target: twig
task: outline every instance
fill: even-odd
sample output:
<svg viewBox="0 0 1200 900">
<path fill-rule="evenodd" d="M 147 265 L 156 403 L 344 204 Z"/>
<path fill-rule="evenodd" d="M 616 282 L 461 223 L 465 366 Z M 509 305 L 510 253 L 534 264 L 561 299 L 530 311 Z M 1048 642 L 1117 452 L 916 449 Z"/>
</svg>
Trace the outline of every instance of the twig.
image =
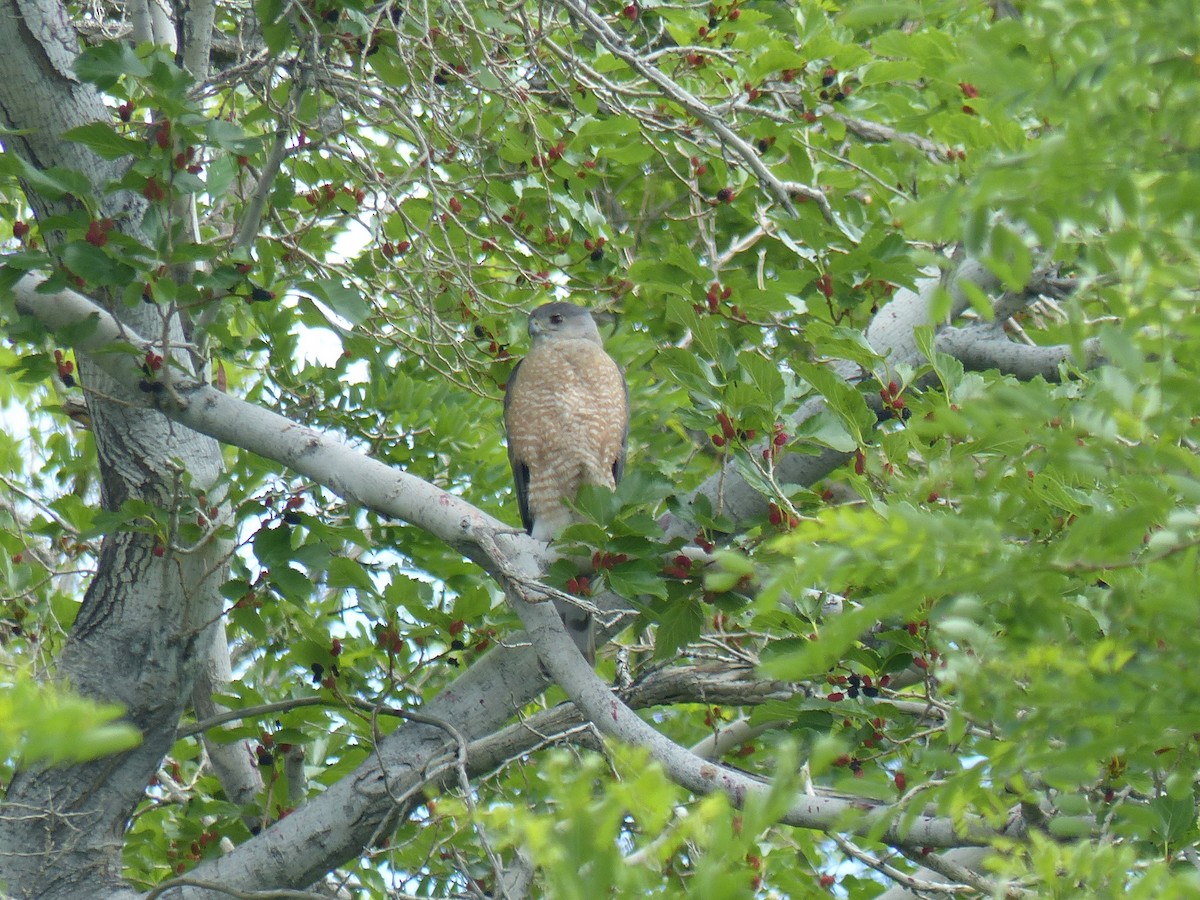
<svg viewBox="0 0 1200 900">
<path fill-rule="evenodd" d="M 791 198 L 796 195 L 807 197 L 817 203 L 827 221 L 834 223 L 835 217 L 824 193 L 815 188 L 795 182 L 781 182 L 764 164 L 753 147 L 738 134 L 706 104 L 630 49 L 622 37 L 613 30 L 604 19 L 592 10 L 586 0 L 560 0 L 612 54 L 623 61 L 644 78 L 654 84 L 668 97 L 678 103 L 689 113 L 704 123 L 737 153 L 779 203 L 792 215 L 797 214 Z"/>
<path fill-rule="evenodd" d="M 826 832 L 827 837 L 831 838 L 844 853 L 872 869 L 901 884 L 912 891 L 953 895 L 969 894 L 973 895 L 982 892 L 978 887 L 966 884 L 944 884 L 921 879 L 899 870 L 882 860 L 863 850 L 850 841 L 833 832 Z"/>
</svg>

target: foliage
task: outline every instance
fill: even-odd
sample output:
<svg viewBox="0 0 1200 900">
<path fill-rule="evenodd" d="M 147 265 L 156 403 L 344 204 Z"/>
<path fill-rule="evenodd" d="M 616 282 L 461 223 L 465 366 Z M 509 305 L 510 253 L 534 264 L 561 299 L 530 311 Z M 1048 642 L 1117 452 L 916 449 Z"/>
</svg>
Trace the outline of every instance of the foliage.
<svg viewBox="0 0 1200 900">
<path fill-rule="evenodd" d="M 23 765 L 55 764 L 101 757 L 133 747 L 138 743 L 139 734 L 127 724 L 116 722 L 122 710 L 115 706 L 100 707 L 68 692 L 35 682 L 27 672 L 11 660 L 4 660 L 9 672 L 0 695 L 0 753 L 11 765 L 18 762 Z"/>
<path fill-rule="evenodd" d="M 1192 895 L 1200 694 L 1188 678 L 1198 645 L 1194 593 L 1198 536 L 1195 273 L 1200 31 L 1190 4 L 1090 2 L 1002 3 L 594 3 L 601 31 L 562 4 L 257 2 L 249 9 L 219 4 L 213 76 L 197 84 L 162 47 L 89 42 L 76 71 L 103 92 L 113 117 L 63 136 L 124 167 L 111 188 L 147 201 L 139 230 L 115 229 L 81 175 L 0 158 L 0 235 L 8 240 L 2 284 L 38 268 L 54 283 L 192 315 L 215 381 L 516 523 L 499 423 L 501 390 L 524 345 L 522 313 L 551 298 L 573 298 L 600 311 L 608 350 L 627 367 L 633 406 L 629 478 L 615 499 L 583 495 L 576 539 L 615 561 L 592 581 L 631 600 L 642 615 L 623 639 L 635 678 L 688 655 L 728 667 L 744 660 L 809 690 L 744 708 L 693 701 L 655 710 L 654 725 L 685 746 L 747 718 L 755 730 L 728 759 L 796 793 L 796 753 L 818 786 L 895 805 L 895 816 L 977 814 L 1000 826 L 1018 802 L 1044 816 L 1029 841 L 999 841 L 989 876 L 1046 893 Z M 220 739 L 253 741 L 268 788 L 251 811 L 227 800 L 192 736 L 180 739 L 126 838 L 127 875 L 147 886 L 251 836 L 248 818 L 266 823 L 290 812 L 280 746 L 304 745 L 310 793 L 334 784 L 365 758 L 382 723 L 355 702 L 417 710 L 519 623 L 479 568 L 417 527 L 384 519 L 235 446 L 220 491 L 235 509 L 226 619 L 236 666 L 226 706 L 318 700 L 236 722 Z M 522 756 L 474 783 L 474 798 L 449 787 L 346 871 L 372 897 L 389 889 L 431 896 L 494 886 L 489 853 L 530 853 L 545 891 L 559 897 L 658 891 L 776 895 L 875 896 L 884 883 L 819 834 L 777 825 L 775 813 L 688 794 L 627 748 Z M 140 528 L 168 547 L 188 547 L 213 529 L 210 500 L 180 485 L 173 508 L 99 513 L 96 444 L 63 410 L 77 395 L 69 350 L 6 315 L 0 395 L 1 548 L 0 634 L 11 651 L 47 666 L 61 651 L 104 532 Z M 1101 338 L 1106 365 L 1055 384 L 972 370 L 940 353 L 924 366 L 894 365 L 865 344 L 861 331 L 895 295 L 939 268 L 956 246 L 984 262 L 1006 291 L 1018 292 L 1050 264 L 1073 281 L 1069 298 L 1042 298 L 1007 326 L 1016 337 L 1042 346 Z M 659 517 L 681 509 L 724 550 L 716 566 L 663 569 Z M 729 458 L 764 497 L 751 519 L 686 502 Z M 778 457 L 828 449 L 853 455 L 819 485 L 776 478 Z M 78 201 L 52 220 L 32 221 L 23 189 Z M 15 754 L 8 727 L 49 741 L 52 723 L 0 717 L 0 748 Z M 790 211 L 756 166 L 777 182 L 819 189 L 830 207 L 791 191 Z M 99 717 L 78 740 L 97 756 L 114 750 Z M 910 412 L 879 423 L 868 403 L 884 391 Z M 795 429 L 791 417 L 816 395 L 829 410 Z M 828 615 L 810 587 L 846 597 L 843 615 Z M 854 384 L 831 372 L 839 359 L 875 374 Z M 655 86 L 629 59 L 648 59 L 672 87 Z M 238 38 L 261 48 L 245 60 L 232 54 Z M 857 840 L 873 855 L 888 853 L 875 834 Z M 182 212 L 194 204 L 201 229 L 194 237 Z M 722 121 L 749 153 L 714 133 Z"/>
</svg>

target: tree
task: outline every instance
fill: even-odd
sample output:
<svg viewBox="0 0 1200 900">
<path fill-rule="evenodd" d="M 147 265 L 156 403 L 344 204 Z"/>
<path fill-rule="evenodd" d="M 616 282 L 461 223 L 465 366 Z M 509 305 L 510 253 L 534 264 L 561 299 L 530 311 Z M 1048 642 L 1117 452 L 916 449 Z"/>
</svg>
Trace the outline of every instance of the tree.
<svg viewBox="0 0 1200 900">
<path fill-rule="evenodd" d="M 4 0 L 0 10 L 3 398 L 2 603 L 0 889 L 15 897 L 497 896 L 662 893 L 869 897 L 936 893 L 1191 896 L 1197 891 L 1195 613 L 1198 519 L 1195 288 L 1200 28 L 1188 3 L 941 4 L 450 2 L 61 5 L 50 0 Z M 576 502 L 585 518 L 550 552 L 517 531 L 499 422 L 502 386 L 524 347 L 524 312 L 555 297 L 591 305 L 629 379 L 634 410 L 629 471 L 617 494 L 585 489 Z M 592 672 L 545 600 L 569 597 L 597 608 L 610 641 Z"/>
</svg>

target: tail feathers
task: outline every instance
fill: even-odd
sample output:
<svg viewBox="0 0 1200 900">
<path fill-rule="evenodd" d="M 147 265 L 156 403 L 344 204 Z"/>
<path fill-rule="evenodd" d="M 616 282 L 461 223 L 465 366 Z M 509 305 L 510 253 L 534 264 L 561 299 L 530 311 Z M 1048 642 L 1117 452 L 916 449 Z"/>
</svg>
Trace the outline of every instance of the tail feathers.
<svg viewBox="0 0 1200 900">
<path fill-rule="evenodd" d="M 574 522 L 572 511 L 560 502 L 554 505 L 546 504 L 547 508 L 539 510 L 534 518 L 530 534 L 536 540 L 549 542 L 555 539 L 561 531 Z"/>
<path fill-rule="evenodd" d="M 594 619 L 590 613 L 564 600 L 555 600 L 554 603 L 568 633 L 589 665 L 595 666 L 596 639 Z"/>
</svg>

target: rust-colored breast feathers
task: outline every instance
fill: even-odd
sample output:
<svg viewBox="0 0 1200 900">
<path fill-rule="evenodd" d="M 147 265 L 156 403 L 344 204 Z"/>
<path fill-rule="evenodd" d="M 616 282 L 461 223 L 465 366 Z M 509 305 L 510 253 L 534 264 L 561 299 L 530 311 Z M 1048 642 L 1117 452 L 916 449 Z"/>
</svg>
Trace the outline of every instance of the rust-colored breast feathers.
<svg viewBox="0 0 1200 900">
<path fill-rule="evenodd" d="M 619 368 L 598 343 L 587 340 L 552 341 L 531 351 L 520 366 L 509 397 L 505 416 L 510 460 L 528 471 L 527 498 L 528 526 L 538 539 L 549 540 L 571 521 L 571 515 L 563 500 L 573 500 L 581 484 L 590 483 L 614 488 L 623 463 L 629 414 L 624 378 Z"/>
</svg>

